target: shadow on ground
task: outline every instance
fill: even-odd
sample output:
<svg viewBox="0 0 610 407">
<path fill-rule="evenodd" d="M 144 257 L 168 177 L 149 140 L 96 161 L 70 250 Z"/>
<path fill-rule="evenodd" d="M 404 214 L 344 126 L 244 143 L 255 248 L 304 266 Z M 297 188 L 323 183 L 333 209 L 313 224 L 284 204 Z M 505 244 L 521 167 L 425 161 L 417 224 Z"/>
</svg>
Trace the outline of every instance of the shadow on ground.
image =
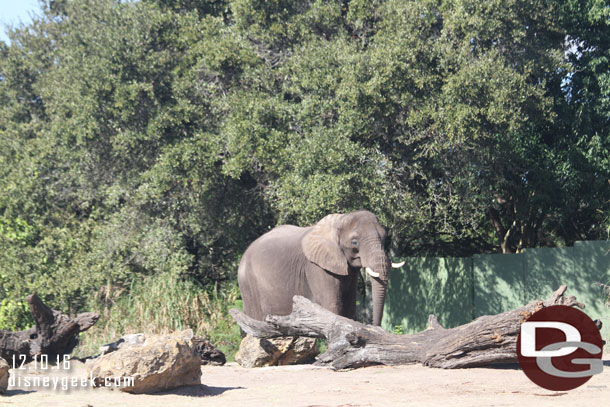
<svg viewBox="0 0 610 407">
<path fill-rule="evenodd" d="M 37 392 L 34 390 L 29 390 L 15 389 L 11 389 L 13 390 L 8 390 L 2 395 L 6 396 L 11 397 L 9 396 L 23 395 Z"/>
<path fill-rule="evenodd" d="M 496 369 L 507 370 L 521 370 L 519 363 L 499 363 L 491 365 L 490 365 L 483 367 L 486 368 Z"/>
<path fill-rule="evenodd" d="M 484 367 L 486 368 L 500 369 L 515 370 L 521 370 L 519 363 L 498 363 L 500 364 L 489 365 Z M 603 360 L 603 365 L 606 367 L 610 367 L 610 360 Z"/>
<path fill-rule="evenodd" d="M 192 397 L 200 397 L 217 396 L 222 394 L 227 391 L 233 390 L 246 389 L 243 387 L 218 387 L 208 386 L 201 384 L 203 385 L 189 386 L 185 386 L 172 390 L 165 391 L 158 393 L 154 393 L 157 395 L 176 395 Z"/>
</svg>

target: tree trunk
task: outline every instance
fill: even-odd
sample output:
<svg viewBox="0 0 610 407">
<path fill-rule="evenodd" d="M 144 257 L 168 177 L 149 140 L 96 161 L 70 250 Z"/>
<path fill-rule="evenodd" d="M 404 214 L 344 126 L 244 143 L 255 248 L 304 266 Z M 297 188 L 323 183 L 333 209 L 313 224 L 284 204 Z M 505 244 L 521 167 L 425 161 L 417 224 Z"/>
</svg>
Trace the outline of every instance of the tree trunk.
<svg viewBox="0 0 610 407">
<path fill-rule="evenodd" d="M 292 314 L 285 316 L 268 315 L 264 322 L 254 320 L 236 309 L 230 310 L 231 314 L 244 331 L 257 337 L 299 336 L 322 337 L 328 339 L 328 351 L 318 357 L 316 364 L 329 366 L 334 369 L 354 368 L 377 364 L 392 365 L 416 363 L 439 368 L 464 368 L 517 361 L 516 343 L 521 323 L 538 310 L 552 305 L 585 306 L 576 301 L 575 297 L 563 297 L 567 286 L 561 286 L 548 301 L 534 301 L 521 308 L 490 316 L 482 316 L 467 324 L 451 329 L 444 329 L 432 314 L 429 318 L 429 328 L 417 334 L 401 335 L 389 334 L 379 327 L 364 324 L 339 316 L 300 296 L 294 296 Z"/>
<path fill-rule="evenodd" d="M 31 294 L 27 298 L 33 318 L 36 326 L 27 330 L 16 332 L 0 330 L 0 357 L 10 361 L 14 355 L 20 364 L 25 356 L 25 362 L 33 360 L 35 356 L 46 355 L 49 361 L 63 360 L 63 355 L 70 354 L 78 343 L 78 333 L 85 331 L 95 324 L 99 318 L 97 314 L 90 312 L 78 314 L 74 319 L 58 311 L 48 308 L 37 295 Z"/>
<path fill-rule="evenodd" d="M 515 226 L 515 223 L 507 229 L 503 226 L 501 221 L 499 212 L 493 207 L 489 207 L 486 211 L 487 216 L 494 229 L 495 229 L 499 239 L 501 249 L 503 254 L 512 253 L 516 252 L 511 245 L 511 237 L 513 230 Z"/>
</svg>

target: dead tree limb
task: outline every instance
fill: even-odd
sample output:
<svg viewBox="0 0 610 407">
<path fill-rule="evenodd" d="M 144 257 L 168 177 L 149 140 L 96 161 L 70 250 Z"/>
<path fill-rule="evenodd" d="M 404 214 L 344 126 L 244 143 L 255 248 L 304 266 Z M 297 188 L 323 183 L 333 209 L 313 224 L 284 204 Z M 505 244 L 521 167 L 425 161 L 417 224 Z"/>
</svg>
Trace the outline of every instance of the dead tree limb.
<svg viewBox="0 0 610 407">
<path fill-rule="evenodd" d="M 27 361 L 33 360 L 37 355 L 47 355 L 50 361 L 56 360 L 57 356 L 61 358 L 66 354 L 70 354 L 78 343 L 78 337 L 79 333 L 87 330 L 97 322 L 99 316 L 93 312 L 81 313 L 72 318 L 60 312 L 47 307 L 36 294 L 31 294 L 27 298 L 32 316 L 35 322 L 35 326 L 27 330 L 17 332 L 0 330 L 0 357 L 10 361 L 14 355 L 20 360 L 21 355 L 25 355 Z"/>
<path fill-rule="evenodd" d="M 465 368 L 517 361 L 516 343 L 521 323 L 528 319 L 534 312 L 552 305 L 564 305 L 584 308 L 583 304 L 576 301 L 576 297 L 563 297 L 567 286 L 561 286 L 547 301 L 534 301 L 520 308 L 495 315 L 482 316 L 467 324 L 447 330 L 441 326 L 435 316 L 429 316 L 429 328 L 417 334 L 395 335 L 386 332 L 379 327 L 364 324 L 339 316 L 300 296 L 294 296 L 292 314 L 284 316 L 268 315 L 264 322 L 254 320 L 236 309 L 230 310 L 231 314 L 244 331 L 256 337 L 299 336 L 319 337 L 328 339 L 328 350 L 318 357 L 316 364 L 329 366 L 334 369 L 353 368 L 377 364 L 391 365 L 421 363 L 426 366 L 441 368 Z"/>
</svg>

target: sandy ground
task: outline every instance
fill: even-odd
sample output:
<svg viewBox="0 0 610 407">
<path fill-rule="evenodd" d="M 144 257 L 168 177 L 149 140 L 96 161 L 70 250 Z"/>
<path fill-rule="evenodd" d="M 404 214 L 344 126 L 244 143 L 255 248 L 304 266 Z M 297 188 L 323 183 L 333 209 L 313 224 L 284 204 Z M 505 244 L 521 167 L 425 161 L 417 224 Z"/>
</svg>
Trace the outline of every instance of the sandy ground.
<svg viewBox="0 0 610 407">
<path fill-rule="evenodd" d="M 220 367 L 202 367 L 202 385 L 154 395 L 133 395 L 106 388 L 74 387 L 70 384 L 67 391 L 61 389 L 60 380 L 64 377 L 81 379 L 87 375 L 83 365 L 73 366 L 70 371 L 18 371 L 17 376 L 49 376 L 50 387 L 33 389 L 22 384 L 20 388 L 10 387 L 6 395 L 0 397 L 0 406 L 76 406 L 80 407 L 125 406 L 133 407 L 212 406 L 278 406 L 303 407 L 350 406 L 520 406 L 601 406 L 610 403 L 610 362 L 606 361 L 604 371 L 582 386 L 569 392 L 550 392 L 536 386 L 517 367 L 452 370 L 433 369 L 415 365 L 392 367 L 372 367 L 338 372 L 312 366 L 295 366 L 246 369 L 233 363 Z M 53 390 L 52 377 L 58 377 L 58 389 Z"/>
</svg>

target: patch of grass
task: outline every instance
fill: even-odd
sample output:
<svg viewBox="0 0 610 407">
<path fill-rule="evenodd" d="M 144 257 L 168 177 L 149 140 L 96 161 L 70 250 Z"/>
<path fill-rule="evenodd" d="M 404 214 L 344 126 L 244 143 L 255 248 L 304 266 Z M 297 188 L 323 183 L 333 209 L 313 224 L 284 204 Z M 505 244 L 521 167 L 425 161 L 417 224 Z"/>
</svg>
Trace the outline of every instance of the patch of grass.
<svg viewBox="0 0 610 407">
<path fill-rule="evenodd" d="M 316 343 L 317 346 L 319 351 L 319 354 L 322 354 L 328 350 L 328 343 L 326 339 L 322 338 L 317 338 Z"/>
<path fill-rule="evenodd" d="M 151 276 L 133 282 L 129 290 L 124 290 L 108 287 L 99 295 L 92 308 L 101 315 L 97 324 L 88 331 L 81 334 L 80 344 L 74 352 L 75 356 L 83 357 L 97 354 L 99 346 L 118 340 L 123 335 L 132 333 L 163 334 L 190 328 L 196 335 L 208 338 L 212 344 L 225 353 L 227 360 L 233 360 L 241 339 L 240 329 L 228 312 L 233 307 L 241 308 L 241 302 L 236 282 L 229 282 L 222 286 L 203 287 L 196 282 L 182 279 L 169 273 Z"/>
</svg>

